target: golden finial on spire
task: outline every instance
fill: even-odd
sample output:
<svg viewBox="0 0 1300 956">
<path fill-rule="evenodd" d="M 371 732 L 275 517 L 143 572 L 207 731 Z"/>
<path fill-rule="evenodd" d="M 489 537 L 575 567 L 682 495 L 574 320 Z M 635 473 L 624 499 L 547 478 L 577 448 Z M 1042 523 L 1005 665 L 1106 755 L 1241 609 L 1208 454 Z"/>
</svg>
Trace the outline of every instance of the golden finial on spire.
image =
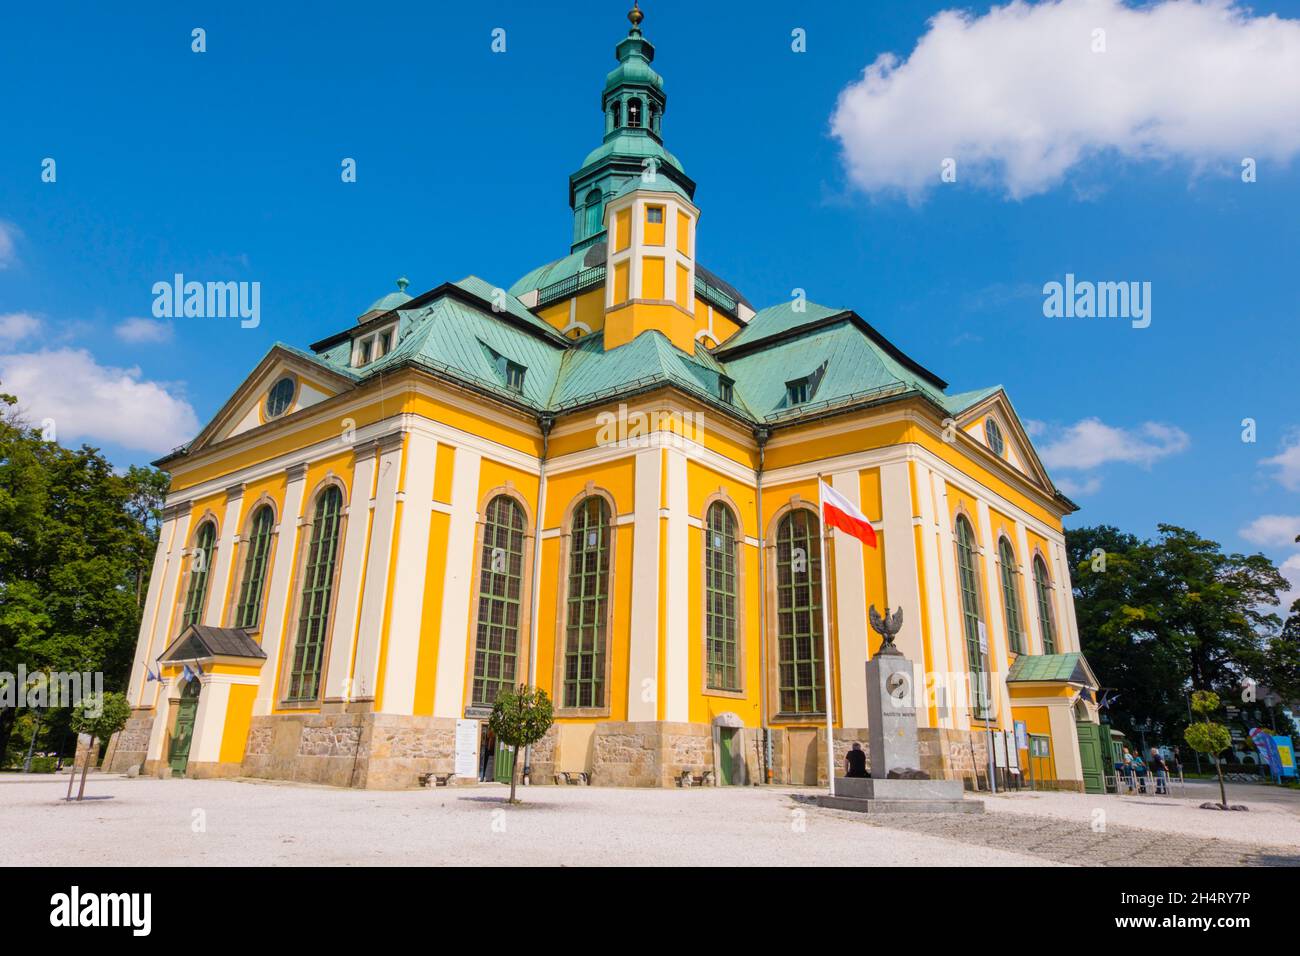
<svg viewBox="0 0 1300 956">
<path fill-rule="evenodd" d="M 640 25 L 644 18 L 644 14 L 639 9 L 637 0 L 634 0 L 633 8 L 629 12 L 627 16 L 629 20 L 632 24 L 634 29 L 639 29 Z"/>
</svg>

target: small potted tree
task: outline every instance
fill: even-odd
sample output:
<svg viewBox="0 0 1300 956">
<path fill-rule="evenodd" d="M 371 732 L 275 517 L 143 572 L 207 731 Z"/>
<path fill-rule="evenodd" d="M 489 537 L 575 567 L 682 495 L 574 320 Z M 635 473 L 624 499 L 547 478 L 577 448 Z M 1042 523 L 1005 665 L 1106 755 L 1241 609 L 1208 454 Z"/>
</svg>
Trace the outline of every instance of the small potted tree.
<svg viewBox="0 0 1300 956">
<path fill-rule="evenodd" d="M 102 696 L 102 700 L 97 707 L 88 707 L 89 699 L 84 699 L 73 706 L 72 729 L 79 734 L 90 735 L 90 743 L 85 755 L 77 801 L 84 799 L 84 791 L 89 767 L 96 754 L 96 739 L 108 739 L 124 727 L 131 714 L 131 709 L 122 693 L 110 692 Z M 68 799 L 71 799 L 72 780 L 70 778 Z M 72 776 L 74 779 L 76 770 L 74 761 Z"/>
<path fill-rule="evenodd" d="M 1209 719 L 1220 708 L 1220 698 L 1214 692 L 1199 690 L 1192 693 L 1191 708 L 1200 720 L 1189 725 L 1184 735 L 1186 741 L 1194 750 L 1209 755 L 1215 764 L 1221 791 L 1221 800 L 1220 804 L 1206 803 L 1201 807 L 1226 810 L 1237 809 L 1228 805 L 1222 767 L 1219 755 L 1231 747 L 1231 736 L 1228 728 Z"/>
<path fill-rule="evenodd" d="M 516 798 L 517 766 L 519 751 L 541 740 L 553 723 L 553 706 L 544 690 L 521 685 L 516 690 L 504 690 L 498 695 L 489 719 L 489 728 L 498 741 L 512 747 L 510 793 L 509 802 L 513 804 L 521 802 Z"/>
</svg>

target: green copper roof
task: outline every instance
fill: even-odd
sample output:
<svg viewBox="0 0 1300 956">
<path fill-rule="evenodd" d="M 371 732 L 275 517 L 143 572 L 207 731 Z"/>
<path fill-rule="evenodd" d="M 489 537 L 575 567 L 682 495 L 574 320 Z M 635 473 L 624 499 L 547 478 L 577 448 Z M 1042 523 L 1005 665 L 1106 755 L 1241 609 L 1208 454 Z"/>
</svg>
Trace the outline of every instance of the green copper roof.
<svg viewBox="0 0 1300 956">
<path fill-rule="evenodd" d="M 978 404 L 994 394 L 1004 389 L 1001 385 L 994 385 L 985 388 L 973 390 L 944 397 L 944 404 L 952 414 L 958 414 L 966 409 Z"/>
<path fill-rule="evenodd" d="M 724 350 L 729 350 L 783 334 L 803 325 L 817 322 L 849 310 L 827 307 L 816 303 L 805 301 L 801 303 L 802 309 L 796 308 L 797 303 L 792 300 L 759 310 L 750 320 L 746 326 L 721 345 Z"/>
<path fill-rule="evenodd" d="M 582 164 L 583 170 L 609 159 L 617 157 L 628 158 L 639 162 L 647 158 L 655 158 L 670 165 L 679 171 L 685 172 L 680 161 L 648 133 L 644 130 L 628 129 L 620 129 L 609 137 L 587 155 Z"/>
<path fill-rule="evenodd" d="M 638 176 L 628 180 L 615 194 L 614 199 L 638 190 L 652 192 L 676 194 L 689 202 L 693 199 L 684 188 L 666 176 L 656 176 L 653 182 L 648 183 Z"/>
<path fill-rule="evenodd" d="M 1019 655 L 1009 671 L 1006 680 L 1010 682 L 1065 682 L 1078 684 L 1095 689 L 1098 685 L 1096 679 L 1082 654 L 1078 652 L 1044 655 Z"/>
<path fill-rule="evenodd" d="M 377 311 L 385 312 L 400 307 L 410 301 L 412 297 L 405 292 L 409 280 L 404 277 L 397 279 L 398 291 L 388 293 L 373 302 L 362 315 Z"/>
</svg>

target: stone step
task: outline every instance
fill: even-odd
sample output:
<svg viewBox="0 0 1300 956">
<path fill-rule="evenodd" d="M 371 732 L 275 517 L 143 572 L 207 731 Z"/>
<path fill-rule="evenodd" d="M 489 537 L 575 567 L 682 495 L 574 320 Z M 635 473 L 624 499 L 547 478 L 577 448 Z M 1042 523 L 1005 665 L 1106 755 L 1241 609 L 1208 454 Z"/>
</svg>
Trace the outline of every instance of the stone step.
<svg viewBox="0 0 1300 956">
<path fill-rule="evenodd" d="M 985 812 L 983 800 L 963 799 L 950 800 L 942 799 L 863 799 L 848 797 L 833 797 L 826 795 L 818 797 L 817 802 L 821 807 L 867 813 L 952 813 L 981 814 Z"/>
</svg>

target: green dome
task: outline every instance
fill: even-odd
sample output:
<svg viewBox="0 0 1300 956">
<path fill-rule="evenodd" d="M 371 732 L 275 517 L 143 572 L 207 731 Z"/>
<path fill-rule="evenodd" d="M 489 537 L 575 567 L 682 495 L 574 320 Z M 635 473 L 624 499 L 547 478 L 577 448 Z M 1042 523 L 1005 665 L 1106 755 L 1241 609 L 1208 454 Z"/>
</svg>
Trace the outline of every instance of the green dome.
<svg viewBox="0 0 1300 956">
<path fill-rule="evenodd" d="M 412 297 L 405 293 L 405 289 L 410 282 L 405 276 L 397 279 L 398 291 L 388 293 L 373 302 L 362 314 L 366 315 L 377 311 L 386 312 L 400 307 L 411 301 Z"/>
<path fill-rule="evenodd" d="M 681 163 L 658 142 L 642 130 L 632 130 L 622 129 L 588 154 L 582 165 L 583 169 L 614 156 L 627 156 L 637 158 L 655 157 L 666 162 L 678 170 L 684 172 Z"/>
</svg>

